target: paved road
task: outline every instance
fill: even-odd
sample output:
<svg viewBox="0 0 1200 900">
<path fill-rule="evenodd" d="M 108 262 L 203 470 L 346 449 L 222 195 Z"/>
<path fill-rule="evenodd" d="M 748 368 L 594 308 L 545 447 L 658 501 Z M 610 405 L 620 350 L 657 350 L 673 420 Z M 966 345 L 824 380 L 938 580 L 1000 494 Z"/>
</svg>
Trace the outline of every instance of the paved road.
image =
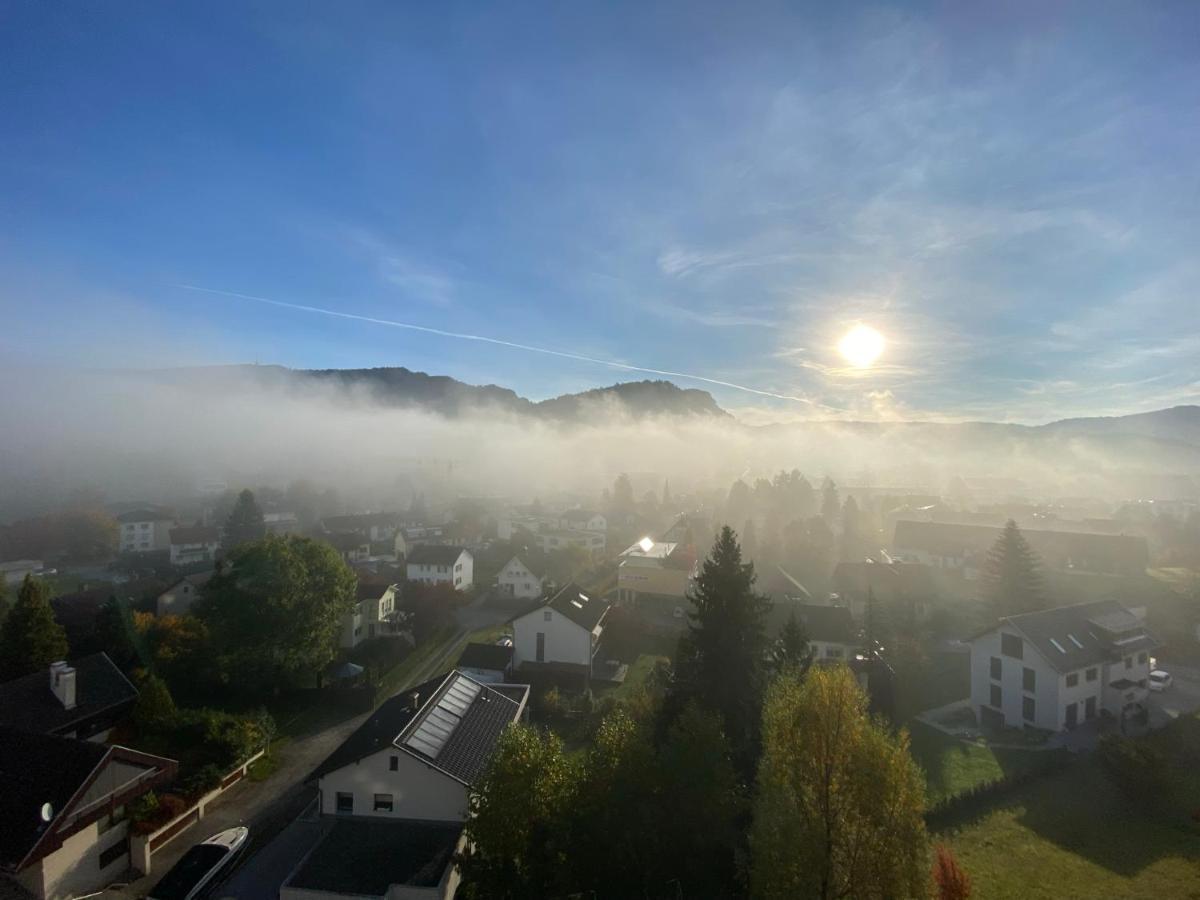
<svg viewBox="0 0 1200 900">
<path fill-rule="evenodd" d="M 368 717 L 365 713 L 287 745 L 280 753 L 280 767 L 264 782 L 242 781 L 212 805 L 204 819 L 153 856 L 154 873 L 108 895 L 116 897 L 142 897 L 196 841 L 236 825 L 247 824 L 251 831 L 251 839 L 236 870 L 211 896 L 256 900 L 276 896 L 280 884 L 320 835 L 320 823 L 302 816 L 315 798 L 315 788 L 303 784 L 303 779 Z M 412 674 L 401 692 L 453 667 L 464 639 L 470 632 L 506 621 L 511 613 L 485 605 L 486 593 L 458 612 L 458 629 L 451 640 Z"/>
</svg>

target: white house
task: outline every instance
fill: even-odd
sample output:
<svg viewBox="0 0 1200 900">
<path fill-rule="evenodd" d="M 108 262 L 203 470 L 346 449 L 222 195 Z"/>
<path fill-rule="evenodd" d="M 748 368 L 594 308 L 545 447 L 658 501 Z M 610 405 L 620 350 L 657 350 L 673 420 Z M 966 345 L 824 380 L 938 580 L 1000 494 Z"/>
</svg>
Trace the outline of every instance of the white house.
<svg viewBox="0 0 1200 900">
<path fill-rule="evenodd" d="M 1099 601 L 1001 618 L 998 624 L 971 639 L 971 701 L 981 724 L 1016 727 L 1030 726 L 1058 732 L 1105 714 L 1120 719 L 1143 704 L 1148 694 L 1149 653 L 1161 645 L 1141 618 L 1116 601 Z"/>
<path fill-rule="evenodd" d="M 118 879 L 130 867 L 128 808 L 132 801 L 175 776 L 177 765 L 175 761 L 116 746 L 0 727 L 0 843 L 0 872 L 39 900 L 56 900 L 93 894 Z"/>
<path fill-rule="evenodd" d="M 590 596 L 571 582 L 557 592 L 547 603 L 513 620 L 514 648 L 513 660 L 514 668 L 528 667 L 549 664 L 589 673 L 603 630 L 603 622 L 610 608 L 608 601 Z"/>
<path fill-rule="evenodd" d="M 359 580 L 357 587 L 357 597 L 354 609 L 343 616 L 339 646 L 350 649 L 369 639 L 377 637 L 400 637 L 407 633 L 407 616 L 396 609 L 397 585 L 366 582 Z"/>
<path fill-rule="evenodd" d="M 673 606 L 686 596 L 697 566 L 690 549 L 682 543 L 658 541 L 646 537 L 632 545 L 620 554 L 617 573 L 618 598 L 621 603 L 637 603 L 644 597 L 666 598 Z"/>
<path fill-rule="evenodd" d="M 578 508 L 565 510 L 559 517 L 558 526 L 564 529 L 578 531 L 607 532 L 607 521 L 605 516 L 594 511 Z"/>
<path fill-rule="evenodd" d="M 220 530 L 214 527 L 188 526 L 169 529 L 170 561 L 172 565 L 181 566 L 213 561 L 220 546 Z"/>
<path fill-rule="evenodd" d="M 501 592 L 507 597 L 530 599 L 541 596 L 547 579 L 540 555 L 522 554 L 513 557 L 502 569 L 496 579 Z"/>
<path fill-rule="evenodd" d="M 392 541 L 401 528 L 402 518 L 399 513 L 381 512 L 327 517 L 321 521 L 324 528 L 328 532 L 359 533 L 372 542 Z"/>
<path fill-rule="evenodd" d="M 795 604 L 794 609 L 798 622 L 804 627 L 815 662 L 849 661 L 854 658 L 858 645 L 857 634 L 851 612 L 848 608 L 840 606 L 807 604 Z"/>
<path fill-rule="evenodd" d="M 603 556 L 606 550 L 606 536 L 604 532 L 598 532 L 544 528 L 532 535 L 535 545 L 544 553 L 573 546 L 585 550 L 594 558 Z"/>
<path fill-rule="evenodd" d="M 203 595 L 203 588 L 213 576 L 213 571 L 186 575 L 156 598 L 156 612 L 158 616 L 171 615 L 187 615 L 194 605 Z"/>
<path fill-rule="evenodd" d="M 469 589 L 473 582 L 473 558 L 469 551 L 459 546 L 421 544 L 410 548 L 406 558 L 406 572 L 408 580 L 430 584 L 448 584 L 461 591 Z"/>
<path fill-rule="evenodd" d="M 174 525 L 173 517 L 164 512 L 151 509 L 139 509 L 117 515 L 119 527 L 119 548 L 121 553 L 139 553 L 168 550 L 170 546 L 169 532 Z"/>
</svg>

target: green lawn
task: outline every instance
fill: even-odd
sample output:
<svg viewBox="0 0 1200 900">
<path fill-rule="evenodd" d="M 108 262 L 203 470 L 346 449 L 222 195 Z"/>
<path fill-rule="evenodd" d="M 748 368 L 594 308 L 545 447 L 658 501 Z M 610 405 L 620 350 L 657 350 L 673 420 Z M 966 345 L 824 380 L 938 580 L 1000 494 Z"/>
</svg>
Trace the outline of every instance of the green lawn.
<svg viewBox="0 0 1200 900">
<path fill-rule="evenodd" d="M 1064 771 L 1034 781 L 966 825 L 934 837 L 949 844 L 973 880 L 975 900 L 1102 898 L 1200 898 L 1200 828 L 1190 817 L 1200 806 L 1200 775 L 1194 763 L 1200 747 L 1200 723 L 1193 719 L 1180 722 L 1151 739 L 1168 750 L 1170 786 L 1159 801 L 1133 803 L 1118 792 L 1094 759 L 1081 758 Z"/>
<path fill-rule="evenodd" d="M 1044 763 L 1047 751 L 1037 751 L 994 749 L 981 744 L 965 743 L 921 722 L 915 721 L 909 724 L 912 754 L 926 774 L 928 802 L 933 804 L 979 784 L 1021 772 Z"/>
<path fill-rule="evenodd" d="M 439 655 L 453 642 L 457 632 L 452 625 L 437 632 L 419 646 L 406 658 L 382 677 L 377 694 L 377 700 L 381 702 L 409 685 L 414 676 L 428 663 Z M 457 660 L 457 653 L 453 651 L 447 659 L 447 668 Z M 459 641 L 457 645 L 461 648 L 463 641 Z"/>
<path fill-rule="evenodd" d="M 599 689 L 595 692 L 597 697 L 611 696 L 619 700 L 628 698 L 641 691 L 645 684 L 647 678 L 660 661 L 667 661 L 668 657 L 651 654 L 641 654 L 629 667 L 625 681 L 615 687 Z"/>
</svg>

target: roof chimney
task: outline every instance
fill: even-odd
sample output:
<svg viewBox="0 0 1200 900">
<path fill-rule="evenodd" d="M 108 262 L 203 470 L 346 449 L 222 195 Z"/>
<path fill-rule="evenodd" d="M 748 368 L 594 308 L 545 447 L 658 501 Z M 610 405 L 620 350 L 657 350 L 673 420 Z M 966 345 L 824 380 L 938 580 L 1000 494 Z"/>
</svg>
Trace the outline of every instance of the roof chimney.
<svg viewBox="0 0 1200 900">
<path fill-rule="evenodd" d="M 50 665 L 50 687 L 55 696 L 62 704 L 65 710 L 73 710 L 76 705 L 76 670 L 71 667 L 64 661 L 58 661 Z"/>
<path fill-rule="evenodd" d="M 413 691 L 408 695 L 409 706 L 412 711 L 416 712 L 419 708 L 420 704 L 419 699 L 419 694 L 417 691 Z"/>
</svg>

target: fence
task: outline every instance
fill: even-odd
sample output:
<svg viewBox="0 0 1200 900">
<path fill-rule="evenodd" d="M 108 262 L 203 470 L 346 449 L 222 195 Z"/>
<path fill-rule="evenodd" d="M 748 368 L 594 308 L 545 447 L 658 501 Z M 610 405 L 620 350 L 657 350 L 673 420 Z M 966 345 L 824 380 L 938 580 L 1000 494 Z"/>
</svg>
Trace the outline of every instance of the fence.
<svg viewBox="0 0 1200 900">
<path fill-rule="evenodd" d="M 1047 752 L 1040 764 L 1019 773 L 984 782 L 944 800 L 927 810 L 924 818 L 930 831 L 938 831 L 971 816 L 988 810 L 997 802 L 1033 782 L 1066 769 L 1072 762 L 1069 753 Z"/>
<path fill-rule="evenodd" d="M 131 836 L 130 854 L 131 866 L 145 874 L 151 873 L 151 856 L 194 824 L 204 818 L 207 807 L 227 790 L 239 782 L 246 776 L 249 766 L 262 757 L 266 751 L 260 750 L 224 776 L 218 786 L 201 797 L 187 809 L 149 834 Z"/>
</svg>

